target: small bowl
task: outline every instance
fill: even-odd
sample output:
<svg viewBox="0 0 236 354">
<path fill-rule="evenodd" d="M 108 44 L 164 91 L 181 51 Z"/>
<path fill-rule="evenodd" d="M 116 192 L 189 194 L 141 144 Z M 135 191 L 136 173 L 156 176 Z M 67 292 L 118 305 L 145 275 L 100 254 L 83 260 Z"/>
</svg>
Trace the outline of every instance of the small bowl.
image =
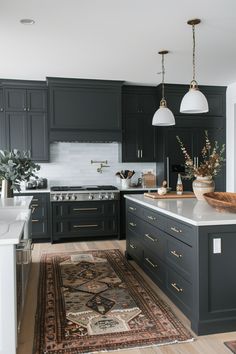
<svg viewBox="0 0 236 354">
<path fill-rule="evenodd" d="M 163 187 L 159 187 L 161 188 L 157 188 L 157 192 L 159 195 L 163 195 L 167 194 L 167 188 Z"/>
</svg>

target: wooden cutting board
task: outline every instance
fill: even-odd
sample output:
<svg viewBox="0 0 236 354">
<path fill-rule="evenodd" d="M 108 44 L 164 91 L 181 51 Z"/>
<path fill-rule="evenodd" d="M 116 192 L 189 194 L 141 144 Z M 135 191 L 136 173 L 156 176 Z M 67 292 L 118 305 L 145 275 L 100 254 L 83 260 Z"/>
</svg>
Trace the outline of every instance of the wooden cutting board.
<svg viewBox="0 0 236 354">
<path fill-rule="evenodd" d="M 144 196 L 154 199 L 171 199 L 188 198 L 195 198 L 195 196 L 193 192 L 185 192 L 181 195 L 177 195 L 176 192 L 170 192 L 164 195 L 160 195 L 156 192 L 152 192 L 154 193 L 144 193 Z"/>
</svg>

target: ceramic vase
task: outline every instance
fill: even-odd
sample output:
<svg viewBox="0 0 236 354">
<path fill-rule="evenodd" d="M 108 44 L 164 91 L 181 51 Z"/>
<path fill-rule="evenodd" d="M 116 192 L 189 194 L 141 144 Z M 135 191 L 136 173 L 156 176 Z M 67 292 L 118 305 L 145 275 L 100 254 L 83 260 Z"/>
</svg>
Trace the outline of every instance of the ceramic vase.
<svg viewBox="0 0 236 354">
<path fill-rule="evenodd" d="M 198 200 L 205 200 L 204 196 L 202 195 L 205 193 L 214 192 L 215 188 L 215 184 L 213 178 L 212 180 L 212 176 L 197 176 L 192 185 L 193 191 L 195 195 Z"/>
<path fill-rule="evenodd" d="M 122 188 L 127 189 L 129 188 L 131 184 L 131 180 L 129 179 L 121 179 L 121 184 Z"/>
<path fill-rule="evenodd" d="M 13 198 L 13 195 L 12 182 L 8 180 L 3 179 L 2 182 L 1 197 L 2 199 L 9 198 Z"/>
</svg>

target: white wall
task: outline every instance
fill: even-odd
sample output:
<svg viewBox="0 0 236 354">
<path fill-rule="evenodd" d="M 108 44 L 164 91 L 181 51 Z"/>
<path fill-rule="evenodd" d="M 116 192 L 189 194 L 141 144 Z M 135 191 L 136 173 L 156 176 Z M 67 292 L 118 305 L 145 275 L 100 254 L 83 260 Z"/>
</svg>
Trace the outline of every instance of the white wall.
<svg viewBox="0 0 236 354">
<path fill-rule="evenodd" d="M 236 192 L 236 153 L 235 149 L 236 127 L 236 83 L 232 83 L 234 84 L 229 85 L 227 89 L 226 98 L 226 152 L 226 190 L 230 192 Z"/>
<path fill-rule="evenodd" d="M 48 178 L 50 185 L 65 185 L 106 184 L 117 184 L 117 179 L 114 174 L 118 171 L 126 169 L 134 170 L 136 172 L 131 182 L 135 182 L 140 175 L 143 169 L 153 169 L 155 173 L 155 163 L 119 163 L 119 143 L 71 143 L 60 142 L 50 144 L 50 163 L 46 163 L 40 164 L 41 168 L 39 176 Z M 103 169 L 103 173 L 98 173 L 97 170 L 100 164 L 91 164 L 91 160 L 107 160 L 110 167 Z"/>
</svg>

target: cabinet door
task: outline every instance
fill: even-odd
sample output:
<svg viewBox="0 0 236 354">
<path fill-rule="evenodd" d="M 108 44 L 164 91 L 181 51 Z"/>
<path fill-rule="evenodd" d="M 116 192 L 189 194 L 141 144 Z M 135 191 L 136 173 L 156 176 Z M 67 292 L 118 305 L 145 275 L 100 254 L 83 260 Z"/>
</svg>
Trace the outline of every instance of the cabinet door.
<svg viewBox="0 0 236 354">
<path fill-rule="evenodd" d="M 184 156 L 181 149 L 176 137 L 178 135 L 189 153 L 190 157 L 194 158 L 194 129 L 190 128 L 179 128 L 173 127 L 171 128 L 167 128 L 165 135 L 165 152 L 166 162 L 165 160 L 166 168 L 166 172 L 169 168 L 169 181 L 170 187 L 174 190 L 176 190 L 176 186 L 178 174 L 179 172 L 183 176 L 185 175 Z M 192 190 L 192 182 L 186 179 L 183 179 L 183 186 L 185 191 Z"/>
<path fill-rule="evenodd" d="M 21 151 L 25 151 L 29 149 L 28 139 L 27 128 L 27 114 L 22 112 L 23 113 L 17 112 L 6 112 L 7 135 L 7 143 L 8 149 L 12 150 L 13 149 L 17 149 Z"/>
<path fill-rule="evenodd" d="M 140 125 L 140 121 L 138 117 L 134 115 L 129 115 L 131 116 L 125 116 L 124 119 L 124 139 L 122 145 L 122 161 L 125 162 L 138 162 L 140 157 L 139 147 L 138 143 L 139 137 L 139 133 L 140 131 L 138 127 Z"/>
<path fill-rule="evenodd" d="M 28 113 L 28 135 L 29 147 L 31 154 L 31 158 L 35 161 L 48 161 L 49 159 L 48 135 L 47 122 L 47 117 L 45 113 Z"/>
<path fill-rule="evenodd" d="M 4 108 L 3 95 L 3 91 L 4 90 L 0 89 L 0 149 L 4 150 L 7 149 L 6 132 L 6 122 Z"/>
<path fill-rule="evenodd" d="M 145 162 L 150 162 L 155 161 L 156 158 L 155 153 L 156 150 L 155 145 L 156 128 L 152 125 L 152 116 L 150 115 L 144 115 L 146 116 L 142 116 L 142 118 L 140 121 L 140 125 L 138 125 L 139 134 L 138 135 L 138 139 L 139 139 L 138 143 L 140 151 L 140 161 Z"/>
<path fill-rule="evenodd" d="M 9 88 L 5 89 L 5 105 L 6 111 L 22 112 L 27 110 L 27 102 L 26 91 L 25 89 L 17 88 Z"/>
<path fill-rule="evenodd" d="M 27 111 L 34 112 L 45 112 L 47 109 L 47 101 L 46 90 L 34 89 L 28 89 L 27 92 Z"/>
<path fill-rule="evenodd" d="M 135 114 L 139 113 L 144 114 L 154 114 L 154 113 L 157 108 L 157 94 L 137 94 L 131 93 L 133 94 L 124 94 L 123 97 L 123 101 L 124 109 L 126 114 Z"/>
</svg>

